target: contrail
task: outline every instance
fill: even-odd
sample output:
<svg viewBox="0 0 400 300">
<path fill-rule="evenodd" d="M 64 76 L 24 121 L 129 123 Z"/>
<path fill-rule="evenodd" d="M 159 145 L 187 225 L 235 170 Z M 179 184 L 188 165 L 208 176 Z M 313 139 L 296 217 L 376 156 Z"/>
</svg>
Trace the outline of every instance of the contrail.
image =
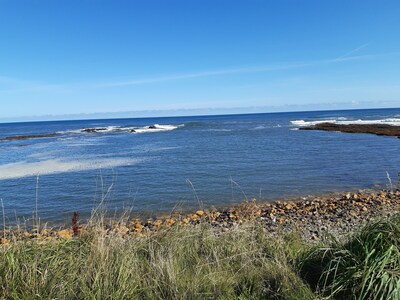
<svg viewBox="0 0 400 300">
<path fill-rule="evenodd" d="M 100 83 L 95 87 L 111 87 L 128 86 L 145 84 L 162 82 L 180 80 L 213 76 L 217 76 L 233 74 L 258 73 L 296 69 L 332 63 L 346 61 L 365 59 L 372 59 L 381 58 L 390 55 L 399 55 L 399 52 L 382 54 L 356 55 L 351 55 L 370 45 L 372 42 L 368 42 L 336 58 L 332 59 L 321 60 L 304 62 L 292 63 L 277 65 L 237 68 L 219 69 L 193 73 L 179 74 L 133 80 L 122 81 L 118 82 Z"/>
<path fill-rule="evenodd" d="M 333 60 L 340 60 L 351 55 L 352 54 L 359 51 L 360 50 L 370 45 L 371 43 L 372 42 L 367 42 L 369 43 L 366 43 L 348 52 L 343 55 L 340 56 Z"/>
<path fill-rule="evenodd" d="M 33 91 L 55 91 L 59 90 L 68 91 L 78 89 L 117 88 L 115 87 L 134 86 L 139 85 L 184 80 L 189 79 L 204 78 L 214 76 L 261 73 L 299 69 L 349 61 L 379 59 L 391 57 L 396 57 L 400 56 L 400 52 L 383 53 L 377 54 L 351 55 L 372 44 L 368 42 L 336 58 L 310 61 L 296 62 L 290 62 L 275 64 L 244 67 L 236 67 L 195 72 L 176 74 L 168 74 L 164 76 L 157 76 L 145 78 L 129 79 L 122 81 L 94 82 L 87 82 L 67 84 L 49 84 L 26 80 L 21 80 L 0 75 L 0 93 L 19 91 L 22 89 Z M 2 86 L 12 85 L 13 89 L 9 90 L 1 89 Z"/>
<path fill-rule="evenodd" d="M 108 83 L 100 85 L 103 87 L 111 87 L 126 86 L 144 84 L 186 79 L 205 77 L 214 76 L 234 74 L 253 73 L 265 72 L 282 70 L 298 68 L 310 66 L 316 63 L 314 62 L 307 62 L 305 63 L 298 63 L 267 66 L 250 67 L 240 68 L 235 68 L 215 70 L 206 71 L 194 73 L 180 74 L 174 75 L 149 78 Z"/>
</svg>

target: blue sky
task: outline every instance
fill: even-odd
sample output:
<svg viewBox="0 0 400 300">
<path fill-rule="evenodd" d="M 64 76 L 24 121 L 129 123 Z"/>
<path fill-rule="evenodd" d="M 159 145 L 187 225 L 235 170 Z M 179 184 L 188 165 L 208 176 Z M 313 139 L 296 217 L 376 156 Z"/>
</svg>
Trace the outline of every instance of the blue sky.
<svg viewBox="0 0 400 300">
<path fill-rule="evenodd" d="M 228 112 L 231 107 L 247 109 L 252 106 L 261 111 L 330 108 L 398 107 L 400 102 L 400 2 L 396 0 L 368 1 L 337 0 L 333 1 L 256 0 L 236 1 L 211 0 L 185 1 L 164 0 L 128 1 L 81 1 L 0 0 L 0 118 L 5 119 L 28 116 L 78 114 L 135 111 L 162 110 L 164 115 L 173 110 L 171 114 L 197 109 L 217 109 Z"/>
</svg>

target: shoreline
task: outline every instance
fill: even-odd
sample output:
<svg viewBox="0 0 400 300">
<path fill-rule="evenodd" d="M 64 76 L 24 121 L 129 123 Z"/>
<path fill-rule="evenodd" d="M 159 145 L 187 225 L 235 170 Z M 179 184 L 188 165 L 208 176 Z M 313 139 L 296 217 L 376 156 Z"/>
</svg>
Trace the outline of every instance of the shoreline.
<svg viewBox="0 0 400 300">
<path fill-rule="evenodd" d="M 146 237 L 163 230 L 176 226 L 195 227 L 201 224 L 207 224 L 216 230 L 223 232 L 231 230 L 251 221 L 259 222 L 263 227 L 266 233 L 271 236 L 276 236 L 280 233 L 298 232 L 303 240 L 320 240 L 327 233 L 340 237 L 342 235 L 356 230 L 362 226 L 379 219 L 393 215 L 400 212 L 400 189 L 395 190 L 360 190 L 356 192 L 334 193 L 302 197 L 296 201 L 292 199 L 279 200 L 274 202 L 257 202 L 256 200 L 246 201 L 228 208 L 220 209 L 200 209 L 186 213 L 178 212 L 153 218 L 133 218 L 129 216 L 106 219 L 101 213 L 95 214 L 86 224 L 80 224 L 77 215 L 70 226 L 59 227 L 50 229 L 45 226 L 31 229 L 10 226 L 5 230 L 0 230 L 0 244 L 6 245 L 16 241 L 37 240 L 42 241 L 61 240 L 77 238 L 94 229 L 108 236 L 120 236 L 124 238 L 135 237 Z"/>
</svg>

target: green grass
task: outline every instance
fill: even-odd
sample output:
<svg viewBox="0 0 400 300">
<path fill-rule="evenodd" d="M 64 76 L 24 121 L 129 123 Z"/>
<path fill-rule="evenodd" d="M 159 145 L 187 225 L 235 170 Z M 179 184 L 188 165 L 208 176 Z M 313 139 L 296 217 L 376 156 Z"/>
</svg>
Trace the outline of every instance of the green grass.
<svg viewBox="0 0 400 300">
<path fill-rule="evenodd" d="M 305 243 L 295 234 L 272 238 L 264 232 L 263 226 L 255 221 L 225 232 L 206 224 L 196 227 L 175 227 L 161 231 L 149 237 L 141 238 L 114 236 L 105 236 L 104 231 L 90 232 L 84 237 L 67 241 L 26 241 L 13 244 L 9 247 L 0 247 L 0 298 L 5 299 L 319 299 L 323 297 L 342 299 L 399 299 L 399 235 L 400 219 L 396 217 L 389 221 L 383 221 L 369 227 L 345 243 L 331 242 L 329 246 Z"/>
<path fill-rule="evenodd" d="M 317 289 L 324 295 L 334 299 L 355 299 L 359 300 L 400 299 L 400 214 L 388 220 L 384 220 L 365 227 L 346 242 L 342 243 L 331 237 L 332 243 L 326 247 L 318 246 L 308 252 L 301 260 L 303 278 L 307 279 L 311 286 Z"/>
</svg>

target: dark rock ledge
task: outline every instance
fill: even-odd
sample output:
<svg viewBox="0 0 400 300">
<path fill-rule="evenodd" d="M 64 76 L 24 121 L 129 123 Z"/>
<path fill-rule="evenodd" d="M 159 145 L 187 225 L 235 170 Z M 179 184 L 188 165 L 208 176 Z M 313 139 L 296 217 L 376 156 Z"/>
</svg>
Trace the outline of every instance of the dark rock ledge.
<svg viewBox="0 0 400 300">
<path fill-rule="evenodd" d="M 58 136 L 58 134 L 56 133 L 51 133 L 53 134 L 34 135 L 30 135 L 12 136 L 0 138 L 0 141 L 4 141 L 21 140 L 31 139 L 46 138 L 50 138 Z"/>
<path fill-rule="evenodd" d="M 327 123 L 320 123 L 312 126 L 306 127 L 301 127 L 300 130 L 317 130 L 332 131 L 350 133 L 365 133 L 374 134 L 382 136 L 393 136 L 400 137 L 400 126 L 395 126 L 384 124 L 351 124 L 347 125 L 331 123 L 325 122 Z"/>
</svg>

